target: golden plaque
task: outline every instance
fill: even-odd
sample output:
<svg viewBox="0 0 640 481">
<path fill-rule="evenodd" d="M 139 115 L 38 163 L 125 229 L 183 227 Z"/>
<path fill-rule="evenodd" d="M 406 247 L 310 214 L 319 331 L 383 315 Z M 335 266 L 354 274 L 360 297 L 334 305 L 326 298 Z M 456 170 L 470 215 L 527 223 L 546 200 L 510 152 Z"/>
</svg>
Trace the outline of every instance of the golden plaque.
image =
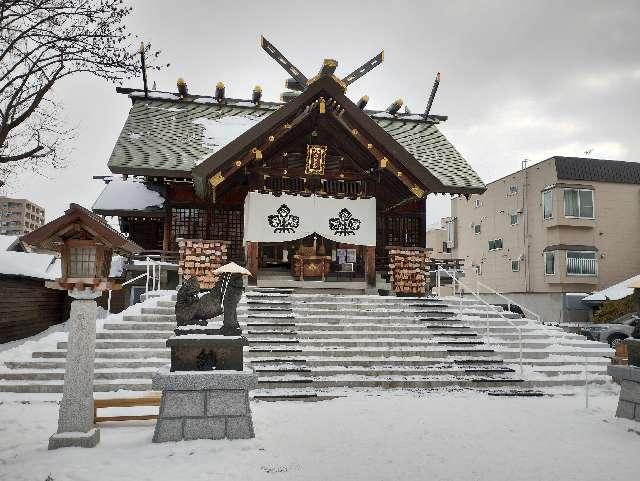
<svg viewBox="0 0 640 481">
<path fill-rule="evenodd" d="M 324 175 L 325 170 L 325 166 L 327 146 L 323 145 L 307 145 L 307 152 L 305 174 Z"/>
</svg>

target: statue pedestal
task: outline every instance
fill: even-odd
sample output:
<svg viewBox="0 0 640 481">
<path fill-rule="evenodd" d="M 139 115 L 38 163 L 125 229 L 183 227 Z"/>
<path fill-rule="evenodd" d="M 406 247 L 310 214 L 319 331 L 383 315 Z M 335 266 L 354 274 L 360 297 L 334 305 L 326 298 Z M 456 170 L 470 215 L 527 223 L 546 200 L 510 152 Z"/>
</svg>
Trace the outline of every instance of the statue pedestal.
<svg viewBox="0 0 640 481">
<path fill-rule="evenodd" d="M 635 420 L 640 422 L 640 366 L 609 365 L 607 369 L 608 374 L 612 376 L 616 382 L 621 383 L 621 390 L 616 415 L 618 417 Z"/>
<path fill-rule="evenodd" d="M 163 390 L 159 414 L 154 433 L 153 443 L 199 439 L 239 439 L 254 438 L 254 433 L 248 393 L 257 386 L 258 376 L 252 371 L 220 370 L 206 371 L 170 371 L 168 366 L 161 369 L 153 378 L 153 390 Z"/>
<path fill-rule="evenodd" d="M 194 371 L 229 370 L 242 371 L 244 367 L 243 362 L 243 347 L 249 344 L 247 338 L 240 336 L 187 334 L 172 337 L 167 340 L 166 344 L 171 350 L 171 371 Z"/>
<path fill-rule="evenodd" d="M 48 450 L 64 447 L 93 447 L 98 444 L 100 437 L 99 431 L 93 424 L 93 392 L 96 326 L 96 303 L 95 298 L 100 296 L 101 292 L 95 292 L 88 290 L 81 291 L 75 290 L 68 293 L 74 299 L 71 304 L 70 321 L 64 380 L 63 395 L 59 410 L 58 431 L 49 438 Z"/>
</svg>

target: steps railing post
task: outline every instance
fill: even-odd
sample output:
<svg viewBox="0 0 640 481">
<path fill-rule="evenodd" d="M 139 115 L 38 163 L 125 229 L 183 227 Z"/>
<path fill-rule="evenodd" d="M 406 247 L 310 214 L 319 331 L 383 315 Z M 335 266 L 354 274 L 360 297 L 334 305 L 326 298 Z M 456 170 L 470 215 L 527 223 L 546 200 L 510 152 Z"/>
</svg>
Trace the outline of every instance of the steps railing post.
<svg viewBox="0 0 640 481">
<path fill-rule="evenodd" d="M 145 282 L 146 280 L 145 289 L 145 294 L 148 294 L 149 288 L 149 276 L 150 270 L 149 259 L 147 256 L 146 261 L 146 277 Z"/>
<path fill-rule="evenodd" d="M 112 290 L 109 290 L 108 292 L 107 309 L 108 314 L 112 313 L 111 312 L 111 304 L 112 294 Z"/>
<path fill-rule="evenodd" d="M 519 338 L 519 366 L 520 374 L 522 377 L 523 373 L 523 354 L 522 335 L 522 327 L 518 328 Z"/>
<path fill-rule="evenodd" d="M 585 392 L 585 406 L 588 410 L 589 406 L 589 389 L 588 368 L 588 360 L 587 356 L 584 356 L 584 362 Z"/>
<path fill-rule="evenodd" d="M 441 268 L 438 264 L 436 275 L 436 282 L 437 294 L 438 298 L 441 297 L 441 285 L 440 270 Z"/>
</svg>

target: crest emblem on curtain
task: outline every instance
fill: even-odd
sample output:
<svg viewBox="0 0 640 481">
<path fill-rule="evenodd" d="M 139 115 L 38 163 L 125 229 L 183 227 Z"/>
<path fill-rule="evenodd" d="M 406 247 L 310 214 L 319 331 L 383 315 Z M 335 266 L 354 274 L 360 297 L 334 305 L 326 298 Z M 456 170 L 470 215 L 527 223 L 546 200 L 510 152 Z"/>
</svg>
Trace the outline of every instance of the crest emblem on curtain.
<svg viewBox="0 0 640 481">
<path fill-rule="evenodd" d="M 276 214 L 268 215 L 267 220 L 269 225 L 274 229 L 273 233 L 293 233 L 299 226 L 300 220 L 298 216 L 292 215 L 290 209 L 286 204 L 283 204 L 277 209 Z"/>
<path fill-rule="evenodd" d="M 307 152 L 305 174 L 324 175 L 325 169 L 327 145 L 307 145 Z"/>
<path fill-rule="evenodd" d="M 351 212 L 347 209 L 343 207 L 338 214 L 338 217 L 333 217 L 329 219 L 329 228 L 333 231 L 334 235 L 339 235 L 344 236 L 351 235 L 355 235 L 355 231 L 359 230 L 362 223 L 360 219 L 354 218 Z"/>
</svg>

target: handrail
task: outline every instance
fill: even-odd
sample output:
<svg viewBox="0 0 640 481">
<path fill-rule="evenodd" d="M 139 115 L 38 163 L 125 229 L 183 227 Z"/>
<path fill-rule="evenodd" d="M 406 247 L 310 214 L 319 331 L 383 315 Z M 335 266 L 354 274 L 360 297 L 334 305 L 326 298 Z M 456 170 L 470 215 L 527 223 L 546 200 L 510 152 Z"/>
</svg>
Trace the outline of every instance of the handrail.
<svg viewBox="0 0 640 481">
<path fill-rule="evenodd" d="M 141 278 L 146 277 L 145 290 L 145 294 L 148 294 L 149 290 L 149 280 L 151 280 L 151 291 L 160 290 L 161 274 L 161 270 L 162 262 L 154 260 L 147 256 L 145 260 L 146 268 L 146 272 L 121 284 L 121 286 L 125 286 Z M 108 290 L 107 309 L 107 313 L 111 313 L 111 306 L 112 290 Z M 156 272 L 156 266 L 157 268 L 157 275 Z"/>
<path fill-rule="evenodd" d="M 475 293 L 479 295 L 480 294 L 479 286 L 483 287 L 491 293 L 496 295 L 507 301 L 508 309 L 510 312 L 512 305 L 516 305 L 522 309 L 522 310 L 531 315 L 539 322 L 544 322 L 542 316 L 518 302 L 499 292 L 490 286 L 480 281 L 476 275 L 475 281 L 476 285 Z M 462 267 L 464 268 L 452 269 L 442 269 L 447 275 L 452 276 L 451 272 L 460 271 L 475 271 L 472 269 Z M 438 272 L 436 283 L 438 296 L 440 296 L 440 290 L 441 284 L 439 271 Z M 439 270 L 440 270 L 443 266 L 438 265 Z M 455 286 L 454 288 L 454 296 L 455 294 Z"/>
<path fill-rule="evenodd" d="M 476 284 L 483 287 L 488 290 L 492 293 L 502 298 L 507 301 L 509 312 L 511 309 L 511 305 L 513 304 L 518 306 L 524 311 L 534 316 L 538 322 L 542 322 L 541 316 L 525 306 L 519 303 L 489 286 L 476 279 Z"/>
<path fill-rule="evenodd" d="M 442 270 L 448 275 L 452 275 L 453 283 L 455 293 L 455 286 L 456 282 L 464 289 L 459 289 L 461 299 L 460 301 L 459 314 L 462 315 L 462 290 L 467 289 L 475 297 L 484 304 L 496 312 L 513 327 L 518 330 L 519 338 L 519 365 L 520 375 L 523 375 L 523 356 L 522 333 L 522 328 L 513 323 L 514 322 L 503 314 L 503 311 L 499 310 L 494 306 L 490 304 L 479 296 L 479 294 L 470 289 L 463 283 L 459 280 L 455 274 L 455 270 L 452 274 L 438 265 L 438 275 Z M 486 331 L 485 335 L 489 337 L 489 319 L 487 316 Z"/>
</svg>

